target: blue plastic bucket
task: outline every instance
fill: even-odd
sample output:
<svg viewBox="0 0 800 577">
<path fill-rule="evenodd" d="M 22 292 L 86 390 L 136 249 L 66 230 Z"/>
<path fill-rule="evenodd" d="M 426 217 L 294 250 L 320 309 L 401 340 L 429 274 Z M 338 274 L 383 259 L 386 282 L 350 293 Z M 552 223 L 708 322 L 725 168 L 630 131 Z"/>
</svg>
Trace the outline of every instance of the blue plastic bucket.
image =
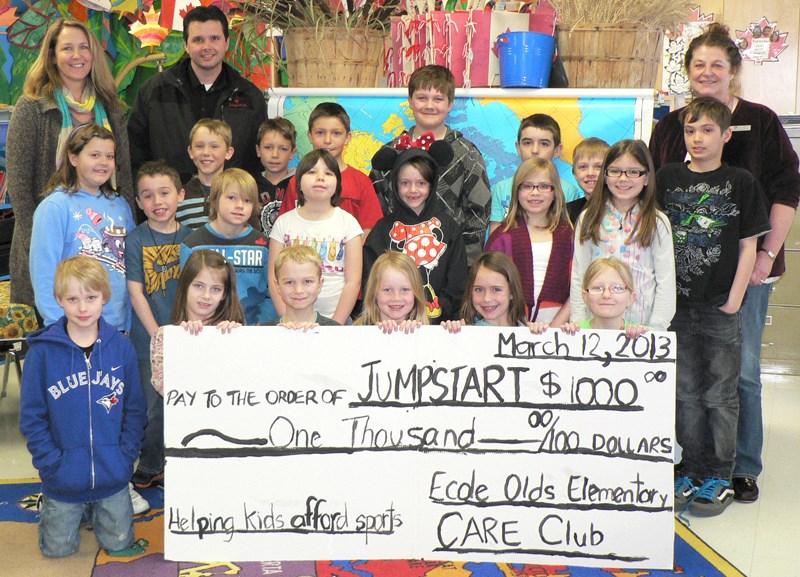
<svg viewBox="0 0 800 577">
<path fill-rule="evenodd" d="M 507 32 L 498 36 L 496 45 L 498 53 L 500 76 L 500 84 L 502 88 L 525 87 L 544 88 L 548 86 L 555 48 L 555 38 L 549 35 L 535 32 Z"/>
</svg>

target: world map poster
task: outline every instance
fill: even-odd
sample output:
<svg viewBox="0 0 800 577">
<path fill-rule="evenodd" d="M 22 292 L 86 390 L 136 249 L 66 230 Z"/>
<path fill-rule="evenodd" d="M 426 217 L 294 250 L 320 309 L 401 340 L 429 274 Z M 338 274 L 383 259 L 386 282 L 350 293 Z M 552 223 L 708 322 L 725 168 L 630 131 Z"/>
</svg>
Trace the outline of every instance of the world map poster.
<svg viewBox="0 0 800 577">
<path fill-rule="evenodd" d="M 585 91 L 572 90 L 546 91 L 523 91 L 517 96 L 498 90 L 458 91 L 446 123 L 475 144 L 484 157 L 488 176 L 492 185 L 513 176 L 520 161 L 515 145 L 520 121 L 531 114 L 544 113 L 553 117 L 560 125 L 563 148 L 562 156 L 554 161 L 563 179 L 578 187 L 571 172 L 573 150 L 582 139 L 594 136 L 612 144 L 620 139 L 639 138 L 648 141 L 652 125 L 646 111 L 652 111 L 653 95 L 651 91 L 605 91 L 593 91 L 589 97 Z M 307 135 L 309 114 L 320 102 L 337 102 L 345 108 L 351 120 L 351 140 L 344 154 L 344 162 L 367 173 L 371 170 L 371 157 L 381 146 L 415 124 L 405 90 L 362 90 L 363 95 L 343 95 L 331 90 L 324 93 L 317 89 L 299 90 L 279 89 L 269 93 L 269 117 L 282 116 L 293 122 L 297 130 L 297 159 L 312 150 Z"/>
</svg>

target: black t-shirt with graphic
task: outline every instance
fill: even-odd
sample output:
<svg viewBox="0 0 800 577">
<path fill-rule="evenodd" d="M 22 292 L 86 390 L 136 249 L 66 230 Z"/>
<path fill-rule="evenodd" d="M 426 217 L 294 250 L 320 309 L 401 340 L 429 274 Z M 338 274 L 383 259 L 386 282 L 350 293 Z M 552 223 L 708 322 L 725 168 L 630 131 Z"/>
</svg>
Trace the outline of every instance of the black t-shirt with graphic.
<svg viewBox="0 0 800 577">
<path fill-rule="evenodd" d="M 656 177 L 659 200 L 671 222 L 676 262 L 676 289 L 678 305 L 706 304 L 721 305 L 726 302 L 735 276 L 739 259 L 739 240 L 764 234 L 770 230 L 769 220 L 758 183 L 748 171 L 725 164 L 710 172 L 694 172 L 684 163 L 670 163 L 658 170 Z"/>
</svg>

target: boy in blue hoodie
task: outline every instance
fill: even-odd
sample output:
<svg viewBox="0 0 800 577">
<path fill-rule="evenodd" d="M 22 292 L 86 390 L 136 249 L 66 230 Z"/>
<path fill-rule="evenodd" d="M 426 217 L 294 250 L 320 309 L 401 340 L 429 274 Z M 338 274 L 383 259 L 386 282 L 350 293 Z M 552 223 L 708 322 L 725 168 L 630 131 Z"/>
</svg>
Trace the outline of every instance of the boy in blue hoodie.
<svg viewBox="0 0 800 577">
<path fill-rule="evenodd" d="M 99 544 L 111 555 L 137 554 L 143 551 L 142 545 L 134 544 L 133 511 L 128 483 L 139 451 L 147 419 L 145 398 L 141 386 L 136 354 L 128 338 L 102 319 L 102 306 L 111 296 L 108 274 L 98 261 L 85 256 L 75 256 L 61 262 L 55 271 L 54 295 L 65 314 L 56 322 L 30 336 L 22 382 L 20 428 L 42 481 L 43 498 L 39 528 L 39 547 L 46 557 L 63 557 L 76 553 L 79 545 L 79 529 L 83 513 L 88 514 Z"/>
</svg>

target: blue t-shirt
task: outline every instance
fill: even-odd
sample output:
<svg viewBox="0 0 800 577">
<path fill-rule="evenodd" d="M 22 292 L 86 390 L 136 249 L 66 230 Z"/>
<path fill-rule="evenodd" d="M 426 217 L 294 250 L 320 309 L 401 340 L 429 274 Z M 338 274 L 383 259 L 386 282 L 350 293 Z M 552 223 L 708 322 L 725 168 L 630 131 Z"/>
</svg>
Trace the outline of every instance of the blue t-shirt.
<svg viewBox="0 0 800 577">
<path fill-rule="evenodd" d="M 165 234 L 152 229 L 145 221 L 128 234 L 125 258 L 127 280 L 143 284 L 144 294 L 153 315 L 158 325 L 163 326 L 169 324 L 178 284 L 181 264 L 180 259 L 181 242 L 193 231 L 181 224 L 176 232 Z M 150 354 L 150 337 L 134 310 L 132 319 L 130 336 L 140 360 L 149 362 Z"/>
<path fill-rule="evenodd" d="M 181 269 L 194 250 L 209 249 L 220 253 L 233 265 L 236 272 L 237 291 L 241 304 L 244 309 L 247 325 L 258 325 L 278 316 L 270 297 L 267 278 L 268 272 L 268 240 L 264 235 L 249 226 L 241 234 L 231 238 L 220 236 L 209 223 L 190 234 L 185 240 L 181 248 Z"/>
</svg>

